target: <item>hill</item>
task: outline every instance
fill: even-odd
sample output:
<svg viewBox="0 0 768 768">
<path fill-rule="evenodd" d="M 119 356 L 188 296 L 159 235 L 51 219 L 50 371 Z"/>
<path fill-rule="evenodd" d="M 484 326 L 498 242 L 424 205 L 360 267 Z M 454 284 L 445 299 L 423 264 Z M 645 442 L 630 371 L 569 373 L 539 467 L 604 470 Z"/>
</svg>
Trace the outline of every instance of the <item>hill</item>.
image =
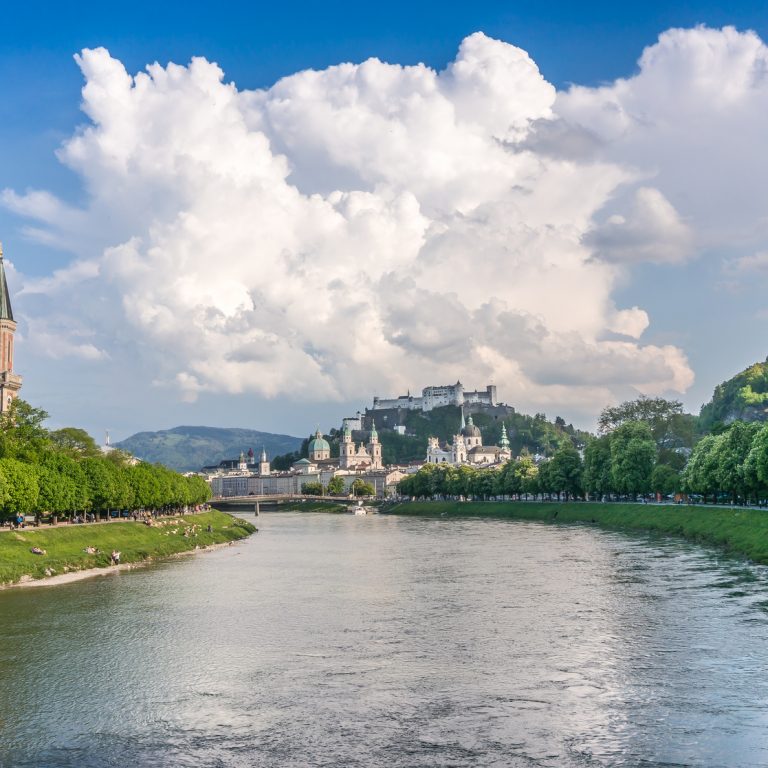
<svg viewBox="0 0 768 768">
<path fill-rule="evenodd" d="M 738 420 L 750 422 L 755 421 L 763 422 L 768 421 L 768 359 L 762 363 L 756 363 L 716 387 L 711 401 L 702 407 L 699 423 L 699 429 L 705 432 L 722 425 L 726 425 Z"/>
<path fill-rule="evenodd" d="M 414 460 L 425 460 L 428 436 L 438 437 L 442 443 L 450 443 L 460 426 L 461 410 L 458 406 L 447 405 L 425 412 L 405 409 L 367 410 L 363 418 L 363 430 L 352 434 L 356 442 L 367 440 L 369 430 L 374 419 L 382 446 L 384 464 L 405 463 Z M 562 442 L 569 442 L 579 447 L 585 444 L 588 433 L 578 430 L 560 418 L 550 421 L 542 413 L 531 416 L 517 413 L 514 408 L 505 405 L 491 406 L 473 404 L 465 408 L 465 415 L 472 415 L 475 425 L 481 429 L 484 445 L 497 445 L 501 437 L 502 423 L 506 426 L 513 456 L 525 450 L 532 454 L 551 455 Z M 341 432 L 333 428 L 328 435 L 332 456 L 337 456 Z M 287 468 L 292 460 L 306 454 L 306 445 L 294 456 L 286 457 L 279 464 L 281 468 Z M 395 426 L 405 427 L 405 434 L 399 434 L 393 430 Z"/>
<path fill-rule="evenodd" d="M 225 459 L 237 458 L 241 451 L 247 452 L 251 447 L 257 455 L 263 447 L 270 457 L 300 449 L 302 438 L 247 429 L 194 426 L 180 426 L 172 429 L 154 432 L 140 432 L 114 445 L 150 463 L 160 463 L 178 471 L 193 471 L 207 465 L 214 465 Z"/>
</svg>

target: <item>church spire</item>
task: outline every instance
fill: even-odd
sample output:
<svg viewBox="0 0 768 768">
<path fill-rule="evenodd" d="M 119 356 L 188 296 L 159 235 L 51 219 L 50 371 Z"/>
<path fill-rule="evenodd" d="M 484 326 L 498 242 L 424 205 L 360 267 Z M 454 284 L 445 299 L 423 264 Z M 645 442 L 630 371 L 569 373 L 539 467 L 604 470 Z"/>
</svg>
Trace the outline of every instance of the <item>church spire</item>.
<svg viewBox="0 0 768 768">
<path fill-rule="evenodd" d="M 502 423 L 501 439 L 499 444 L 500 448 L 509 450 L 510 446 L 510 442 L 507 434 L 506 427 L 504 423 Z"/>
<path fill-rule="evenodd" d="M 0 319 L 14 321 L 12 310 L 8 286 L 4 268 L 2 244 L 0 242 Z"/>
<path fill-rule="evenodd" d="M 22 384 L 22 378 L 13 372 L 14 346 L 14 334 L 17 327 L 13 315 L 3 259 L 2 247 L 0 243 L 0 412 L 4 412 L 9 409 L 13 400 L 18 394 Z"/>
</svg>

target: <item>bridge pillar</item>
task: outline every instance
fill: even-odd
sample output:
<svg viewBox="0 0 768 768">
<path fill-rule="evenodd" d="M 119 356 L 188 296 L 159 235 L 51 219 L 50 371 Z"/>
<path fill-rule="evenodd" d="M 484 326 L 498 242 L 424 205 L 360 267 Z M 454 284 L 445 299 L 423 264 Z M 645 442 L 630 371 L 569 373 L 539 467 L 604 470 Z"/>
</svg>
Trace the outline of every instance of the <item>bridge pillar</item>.
<svg viewBox="0 0 768 768">
<path fill-rule="evenodd" d="M 254 506 L 254 512 L 255 516 L 259 516 L 260 510 L 260 503 L 257 501 Z"/>
</svg>

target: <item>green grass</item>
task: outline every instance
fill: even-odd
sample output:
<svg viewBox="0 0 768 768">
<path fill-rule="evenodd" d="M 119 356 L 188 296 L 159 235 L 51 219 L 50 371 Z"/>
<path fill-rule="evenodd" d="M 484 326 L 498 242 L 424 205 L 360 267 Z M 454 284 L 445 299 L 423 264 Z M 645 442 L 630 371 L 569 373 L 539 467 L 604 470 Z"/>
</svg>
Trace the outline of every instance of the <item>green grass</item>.
<svg viewBox="0 0 768 768">
<path fill-rule="evenodd" d="M 162 523 L 151 527 L 139 522 L 115 522 L 93 525 L 63 525 L 53 528 L 36 529 L 32 528 L 0 532 L 0 585 L 15 584 L 24 577 L 38 579 L 69 572 L 109 566 L 112 549 L 121 551 L 120 563 L 134 563 L 168 556 L 195 549 L 245 538 L 256 530 L 252 524 L 215 510 L 201 514 L 161 519 Z M 35 546 L 47 551 L 45 555 L 33 555 L 30 550 Z M 89 546 L 98 548 L 99 554 L 87 554 L 84 550 Z M 184 536 L 185 529 L 197 526 L 188 538 Z M 205 531 L 209 523 L 213 529 L 211 533 Z"/>
<path fill-rule="evenodd" d="M 746 557 L 758 563 L 768 564 L 768 510 L 709 508 L 701 506 L 610 504 L 570 502 L 566 503 L 500 502 L 411 502 L 388 507 L 387 512 L 394 514 L 448 517 L 487 517 L 539 521 L 550 524 L 587 523 L 616 530 L 653 532 L 678 537 L 721 548 L 733 554 Z"/>
</svg>

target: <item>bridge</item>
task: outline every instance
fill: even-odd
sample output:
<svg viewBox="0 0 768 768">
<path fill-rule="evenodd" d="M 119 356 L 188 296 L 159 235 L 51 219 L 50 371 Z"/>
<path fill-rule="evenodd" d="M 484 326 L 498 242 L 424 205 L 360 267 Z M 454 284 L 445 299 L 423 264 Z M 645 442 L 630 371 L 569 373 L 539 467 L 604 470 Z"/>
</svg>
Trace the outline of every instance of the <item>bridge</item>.
<svg viewBox="0 0 768 768">
<path fill-rule="evenodd" d="M 224 510 L 253 512 L 257 516 L 263 507 L 276 508 L 285 503 L 301 503 L 307 501 L 327 501 L 342 504 L 355 500 L 350 497 L 292 494 L 272 494 L 270 495 L 258 495 L 220 497 L 211 499 L 210 504 L 219 509 Z"/>
</svg>

